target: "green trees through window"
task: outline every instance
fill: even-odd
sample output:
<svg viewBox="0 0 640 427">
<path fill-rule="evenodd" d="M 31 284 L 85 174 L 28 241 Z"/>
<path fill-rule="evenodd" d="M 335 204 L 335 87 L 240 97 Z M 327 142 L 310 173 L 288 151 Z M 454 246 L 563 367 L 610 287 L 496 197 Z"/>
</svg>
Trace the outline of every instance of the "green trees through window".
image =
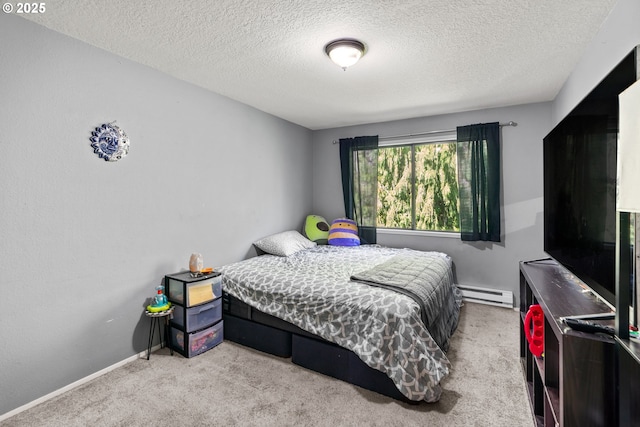
<svg viewBox="0 0 640 427">
<path fill-rule="evenodd" d="M 378 188 L 377 227 L 437 231 L 459 231 L 456 142 L 432 143 L 378 147 Z"/>
</svg>

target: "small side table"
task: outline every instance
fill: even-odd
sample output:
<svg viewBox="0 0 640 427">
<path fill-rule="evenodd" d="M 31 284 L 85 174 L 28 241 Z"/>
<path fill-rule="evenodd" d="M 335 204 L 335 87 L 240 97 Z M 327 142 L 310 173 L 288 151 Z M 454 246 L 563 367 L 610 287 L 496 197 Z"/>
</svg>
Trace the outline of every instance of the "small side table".
<svg viewBox="0 0 640 427">
<path fill-rule="evenodd" d="M 158 333 L 160 339 L 161 347 L 162 349 L 162 337 L 159 320 L 164 318 L 165 340 L 167 340 L 167 345 L 170 349 L 170 354 L 173 355 L 173 349 L 169 342 L 169 336 L 168 332 L 169 326 L 169 321 L 173 316 L 174 305 L 170 307 L 170 308 L 164 311 L 158 312 L 150 312 L 147 310 L 145 310 L 145 315 L 151 318 L 150 330 L 149 337 L 147 353 L 147 360 L 151 359 L 150 358 L 150 354 L 154 335 L 154 326 L 157 325 Z"/>
</svg>

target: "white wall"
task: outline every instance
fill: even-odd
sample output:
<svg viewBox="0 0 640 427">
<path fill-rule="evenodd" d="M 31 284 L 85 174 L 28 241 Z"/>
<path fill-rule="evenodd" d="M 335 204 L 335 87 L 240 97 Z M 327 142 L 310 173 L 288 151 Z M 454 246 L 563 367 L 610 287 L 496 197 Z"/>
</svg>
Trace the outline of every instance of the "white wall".
<svg viewBox="0 0 640 427">
<path fill-rule="evenodd" d="M 518 261 L 543 257 L 543 236 L 542 211 L 543 207 L 542 158 L 542 139 L 550 129 L 550 102 L 520 106 L 485 110 L 317 131 L 313 134 L 313 187 L 314 191 L 313 210 L 330 221 L 344 215 L 340 176 L 339 145 L 331 142 L 340 138 L 368 135 L 390 136 L 438 130 L 453 129 L 457 126 L 485 122 L 518 122 L 517 127 L 503 127 L 501 131 L 502 145 L 502 222 L 503 238 L 501 243 L 470 243 L 451 238 L 379 234 L 378 243 L 394 247 L 408 247 L 421 250 L 439 250 L 451 255 L 455 264 L 458 283 L 513 291 L 517 298 L 519 292 Z"/>
<path fill-rule="evenodd" d="M 2 293 L 0 316 L 0 415 L 146 349 L 149 321 L 143 314 L 143 308 L 164 275 L 187 267 L 191 252 L 202 252 L 206 266 L 216 266 L 245 258 L 253 240 L 271 233 L 300 226 L 311 205 L 311 131 L 38 26 L 14 15 L 0 14 L 0 285 Z M 132 140 L 130 154 L 120 162 L 108 163 L 94 154 L 88 137 L 95 126 L 116 120 Z"/>
</svg>

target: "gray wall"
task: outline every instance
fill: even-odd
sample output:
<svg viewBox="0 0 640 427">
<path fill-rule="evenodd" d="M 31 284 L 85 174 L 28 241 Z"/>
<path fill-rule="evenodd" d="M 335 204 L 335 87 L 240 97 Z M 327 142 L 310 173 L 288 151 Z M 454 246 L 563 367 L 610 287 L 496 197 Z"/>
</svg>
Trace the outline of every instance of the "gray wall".
<svg viewBox="0 0 640 427">
<path fill-rule="evenodd" d="M 448 237 L 434 237 L 378 234 L 378 243 L 395 247 L 407 247 L 423 250 L 440 250 L 451 255 L 455 264 L 458 283 L 507 290 L 511 290 L 517 296 L 519 291 L 518 272 L 518 261 L 543 257 L 542 243 L 542 139 L 550 127 L 550 102 L 505 108 L 501 108 L 341 128 L 313 132 L 313 145 L 314 171 L 313 178 L 314 191 L 313 210 L 328 220 L 344 215 L 340 179 L 339 146 L 331 141 L 340 138 L 367 135 L 389 136 L 437 130 L 453 129 L 457 126 L 483 122 L 518 122 L 518 127 L 502 127 L 502 228 L 504 236 L 500 244 L 472 244 Z"/>
<path fill-rule="evenodd" d="M 557 124 L 637 45 L 640 45 L 640 0 L 619 0 L 599 31 L 590 44 L 579 62 L 563 86 L 553 103 L 552 115 L 553 125 Z"/>
<path fill-rule="evenodd" d="M 191 252 L 202 252 L 206 266 L 217 266 L 247 257 L 253 240 L 276 231 L 300 227 L 311 206 L 311 131 L 51 31 L 16 16 L 2 13 L 0 17 L 0 240 L 0 285 L 3 293 L 0 314 L 0 415 L 146 349 L 149 324 L 142 310 L 165 274 L 187 268 Z M 130 155 L 117 163 L 106 162 L 93 153 L 88 136 L 95 126 L 115 120 L 127 133 L 131 141 Z"/>
</svg>

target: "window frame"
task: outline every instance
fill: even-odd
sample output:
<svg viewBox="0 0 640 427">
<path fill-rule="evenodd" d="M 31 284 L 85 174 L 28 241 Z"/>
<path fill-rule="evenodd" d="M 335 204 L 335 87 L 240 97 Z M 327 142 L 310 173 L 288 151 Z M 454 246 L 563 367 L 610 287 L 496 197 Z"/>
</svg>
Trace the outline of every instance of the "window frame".
<svg viewBox="0 0 640 427">
<path fill-rule="evenodd" d="M 455 130 L 450 131 L 442 131 L 417 135 L 410 135 L 384 138 L 380 138 L 378 144 L 378 149 L 399 146 L 411 146 L 412 178 L 412 185 L 415 184 L 415 145 L 432 144 L 457 143 L 457 135 Z M 404 235 L 432 237 L 460 238 L 460 231 L 424 230 L 419 230 L 415 229 L 416 192 L 412 190 L 411 212 L 412 211 L 412 229 L 400 228 L 384 227 L 376 225 L 377 232 L 381 234 L 398 235 Z"/>
</svg>

